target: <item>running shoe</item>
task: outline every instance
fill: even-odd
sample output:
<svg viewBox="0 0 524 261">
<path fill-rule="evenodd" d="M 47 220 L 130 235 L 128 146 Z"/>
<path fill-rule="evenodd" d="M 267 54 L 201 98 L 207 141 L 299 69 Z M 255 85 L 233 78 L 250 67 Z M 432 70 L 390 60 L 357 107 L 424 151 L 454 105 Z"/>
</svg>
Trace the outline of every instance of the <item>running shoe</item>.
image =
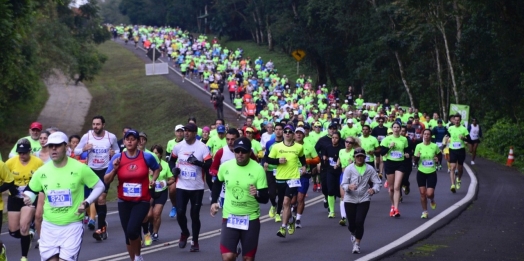
<svg viewBox="0 0 524 261">
<path fill-rule="evenodd" d="M 335 213 L 333 212 L 329 212 L 328 217 L 329 218 L 335 218 Z"/>
<path fill-rule="evenodd" d="M 7 261 L 6 250 L 6 249 L 5 245 L 2 245 L 2 250 L 0 254 L 0 261 Z"/>
<path fill-rule="evenodd" d="M 356 240 L 356 236 L 355 238 L 354 234 L 351 234 L 350 240 L 352 241 L 350 242 L 354 244 Z"/>
<path fill-rule="evenodd" d="M 39 239 L 38 239 L 36 244 L 35 245 L 35 249 L 38 249 L 39 247 Z"/>
<path fill-rule="evenodd" d="M 410 187 L 408 186 L 403 186 L 403 190 L 405 195 L 409 195 L 410 191 Z"/>
<path fill-rule="evenodd" d="M 389 182 L 385 181 L 384 186 L 384 188 L 388 188 L 388 183 Z"/>
<path fill-rule="evenodd" d="M 189 235 L 184 235 L 182 232 L 179 240 L 179 248 L 181 248 L 181 249 L 186 247 L 187 243 L 187 238 L 188 240 Z"/>
<path fill-rule="evenodd" d="M 452 193 L 456 193 L 456 189 L 455 185 L 451 185 L 451 188 L 450 189 Z"/>
<path fill-rule="evenodd" d="M 326 199 L 325 198 L 323 204 L 324 208 L 328 208 L 328 203 Z"/>
<path fill-rule="evenodd" d="M 460 189 L 461 185 L 461 179 L 460 181 L 457 177 L 456 182 L 456 188 L 457 190 Z"/>
<path fill-rule="evenodd" d="M 190 251 L 191 252 L 199 252 L 199 244 L 197 243 L 192 242 L 191 244 Z"/>
<path fill-rule="evenodd" d="M 176 209 L 176 207 L 172 207 L 172 208 L 169 215 L 170 218 L 175 218 L 177 214 Z"/>
<path fill-rule="evenodd" d="M 83 220 L 83 224 L 86 225 L 88 224 L 89 218 L 88 216 L 85 216 Z"/>
<path fill-rule="evenodd" d="M 437 206 L 436 202 L 432 201 L 431 203 L 431 207 L 432 209 L 436 209 L 436 205 Z"/>
<path fill-rule="evenodd" d="M 30 228 L 29 233 L 29 234 L 31 241 L 32 242 L 34 238 L 35 232 L 36 231 L 32 228 Z"/>
<path fill-rule="evenodd" d="M 281 218 L 280 214 L 275 214 L 275 221 L 276 223 L 281 222 Z"/>
<path fill-rule="evenodd" d="M 144 235 L 144 245 L 146 246 L 150 246 L 152 244 L 152 240 L 151 235 L 152 234 L 148 233 Z"/>
<path fill-rule="evenodd" d="M 152 241 L 158 241 L 159 239 L 158 233 L 154 233 L 151 235 Z"/>
<path fill-rule="evenodd" d="M 277 236 L 284 238 L 286 237 L 286 231 L 285 227 L 280 227 L 277 233 Z"/>
<path fill-rule="evenodd" d="M 398 209 L 395 209 L 394 213 L 394 217 L 400 217 L 400 213 Z"/>
<path fill-rule="evenodd" d="M 301 221 L 302 220 L 296 220 L 295 225 L 296 228 L 302 228 Z"/>
<path fill-rule="evenodd" d="M 314 184 L 313 187 L 313 192 L 316 192 L 317 190 L 317 184 Z"/>
<path fill-rule="evenodd" d="M 21 261 L 28 261 L 27 257 L 23 257 L 22 256 Z"/>
<path fill-rule="evenodd" d="M 108 235 L 107 230 L 107 221 L 105 226 L 100 229 L 98 229 L 93 233 L 93 237 L 98 241 L 107 240 Z"/>
<path fill-rule="evenodd" d="M 96 223 L 95 220 L 91 219 L 89 219 L 87 225 L 89 230 L 94 230 L 95 228 Z"/>
<path fill-rule="evenodd" d="M 289 235 L 293 235 L 295 231 L 295 222 L 292 222 L 288 224 L 288 233 Z"/>
<path fill-rule="evenodd" d="M 381 180 L 383 179 L 383 175 L 384 174 L 380 173 L 378 175 Z"/>
<path fill-rule="evenodd" d="M 339 225 L 344 226 L 346 226 L 346 221 L 347 221 L 345 217 L 344 217 L 339 221 Z"/>
<path fill-rule="evenodd" d="M 360 252 L 360 248 L 359 244 L 355 243 L 354 242 L 353 247 L 352 253 L 355 254 L 359 254 Z"/>
<path fill-rule="evenodd" d="M 472 164 L 470 165 L 475 165 L 475 162 L 473 161 L 469 162 Z"/>
<path fill-rule="evenodd" d="M 135 257 L 134 261 L 144 261 L 143 257 L 141 256 L 135 256 Z"/>
<path fill-rule="evenodd" d="M 423 213 L 422 211 L 421 219 L 427 219 L 428 217 L 428 213 L 429 212 L 425 211 Z"/>
<path fill-rule="evenodd" d="M 395 211 L 395 210 L 394 206 L 391 206 L 390 211 L 389 213 L 390 217 L 394 217 Z"/>
<path fill-rule="evenodd" d="M 268 214 L 270 218 L 274 218 L 276 213 L 276 208 L 275 206 L 271 206 L 269 212 L 269 214 Z"/>
</svg>

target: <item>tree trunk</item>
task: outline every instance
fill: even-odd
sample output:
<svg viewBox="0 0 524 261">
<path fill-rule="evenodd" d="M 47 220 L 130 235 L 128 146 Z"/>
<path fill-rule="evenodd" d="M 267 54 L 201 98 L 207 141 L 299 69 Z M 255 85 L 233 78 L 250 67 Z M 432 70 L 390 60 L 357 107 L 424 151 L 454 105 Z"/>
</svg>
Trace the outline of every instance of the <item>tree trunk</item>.
<svg viewBox="0 0 524 261">
<path fill-rule="evenodd" d="M 458 5 L 458 0 L 454 0 L 453 2 L 453 6 L 455 14 L 456 26 L 457 30 L 456 35 L 457 40 L 457 44 L 460 44 L 461 40 L 461 32 L 463 20 L 463 18 L 460 14 L 460 11 Z"/>
<path fill-rule="evenodd" d="M 445 29 L 444 25 L 440 22 L 441 23 L 437 25 L 437 28 L 441 31 L 444 41 L 446 52 L 446 56 L 450 74 L 452 82 L 453 90 L 455 96 L 455 100 L 456 104 L 459 104 L 459 97 L 456 83 L 454 70 L 453 65 L 451 59 L 448 43 Z"/>
<path fill-rule="evenodd" d="M 442 69 L 440 61 L 440 56 L 437 43 L 435 40 L 435 49 L 437 68 L 437 76 L 438 76 L 440 100 L 441 114 L 442 116 L 447 115 L 447 105 L 445 99 L 445 91 L 443 87 L 442 73 Z"/>
<path fill-rule="evenodd" d="M 267 35 L 268 49 L 269 51 L 273 51 L 274 47 L 273 45 L 273 41 L 272 37 L 271 28 L 269 24 L 269 15 L 266 15 L 266 27 Z"/>
<path fill-rule="evenodd" d="M 252 15 L 254 20 L 255 26 L 255 37 L 257 45 L 260 45 L 261 44 L 259 36 L 259 32 L 260 28 L 258 26 L 257 18 L 255 12 L 253 12 Z"/>
<path fill-rule="evenodd" d="M 405 76 L 404 68 L 402 62 L 398 53 L 398 51 L 394 51 L 399 67 L 400 75 L 405 88 L 409 98 L 411 106 L 412 107 L 414 108 L 414 102 L 413 97 L 410 91 L 410 88 L 406 79 Z"/>
<path fill-rule="evenodd" d="M 260 7 L 256 6 L 255 12 L 257 19 L 257 23 L 259 31 L 260 37 L 260 41 L 262 45 L 265 41 L 264 40 L 263 23 L 262 18 L 260 14 L 259 8 Z"/>
</svg>

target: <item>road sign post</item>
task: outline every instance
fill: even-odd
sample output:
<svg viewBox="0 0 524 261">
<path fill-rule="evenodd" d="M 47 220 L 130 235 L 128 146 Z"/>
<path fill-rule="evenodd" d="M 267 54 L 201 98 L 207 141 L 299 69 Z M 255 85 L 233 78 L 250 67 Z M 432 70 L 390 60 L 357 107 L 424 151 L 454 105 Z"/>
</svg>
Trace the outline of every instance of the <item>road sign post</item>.
<svg viewBox="0 0 524 261">
<path fill-rule="evenodd" d="M 154 48 L 150 48 L 147 53 L 147 56 L 154 62 L 151 64 L 146 64 L 145 67 L 146 71 L 146 75 L 153 75 L 168 74 L 169 72 L 168 64 L 166 63 L 156 63 L 156 60 L 161 56 L 161 52 L 158 49 Z"/>
<path fill-rule="evenodd" d="M 304 58 L 306 54 L 304 50 L 298 49 L 296 49 L 290 54 L 294 57 L 297 62 L 297 75 L 299 75 L 299 62 Z"/>
</svg>

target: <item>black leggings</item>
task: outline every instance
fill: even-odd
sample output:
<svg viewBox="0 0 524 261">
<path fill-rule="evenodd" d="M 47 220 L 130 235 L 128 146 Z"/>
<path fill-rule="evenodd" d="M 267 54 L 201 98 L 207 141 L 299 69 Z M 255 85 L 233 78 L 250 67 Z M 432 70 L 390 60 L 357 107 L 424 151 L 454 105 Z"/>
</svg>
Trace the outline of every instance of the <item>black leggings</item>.
<svg viewBox="0 0 524 261">
<path fill-rule="evenodd" d="M 344 205 L 347 219 L 349 224 L 348 228 L 351 233 L 358 239 L 362 239 L 364 232 L 364 224 L 370 205 L 370 201 L 366 201 L 357 204 L 353 203 L 344 202 Z"/>
<path fill-rule="evenodd" d="M 213 184 L 212 178 L 214 177 L 209 173 L 209 169 L 205 168 L 207 169 L 203 169 L 203 172 L 204 170 L 206 180 L 205 180 L 207 184 L 209 189 L 212 190 Z"/>
<path fill-rule="evenodd" d="M 137 202 L 123 201 L 118 203 L 118 208 L 121 224 L 124 231 L 126 245 L 130 245 L 129 240 L 134 240 L 138 239 L 141 235 L 141 226 L 143 221 L 147 215 L 149 211 L 150 206 L 150 202 Z"/>
<path fill-rule="evenodd" d="M 273 207 L 277 205 L 276 200 L 277 193 L 276 180 L 275 176 L 273 175 L 273 171 L 266 171 L 266 176 L 268 188 L 269 198 Z"/>
<path fill-rule="evenodd" d="M 341 174 L 337 172 L 332 172 L 328 171 L 326 175 L 326 181 L 327 195 L 329 196 L 333 196 L 340 197 L 340 176 Z M 324 184 L 323 187 L 324 189 Z"/>
<path fill-rule="evenodd" d="M 201 223 L 199 217 L 200 208 L 201 208 L 204 190 L 194 190 L 176 189 L 176 197 L 177 219 L 178 222 L 183 234 L 186 236 L 190 235 L 187 225 L 186 209 L 189 201 L 191 205 L 190 214 L 192 224 L 192 228 L 193 242 L 198 243 L 198 238 L 201 226 Z"/>
</svg>

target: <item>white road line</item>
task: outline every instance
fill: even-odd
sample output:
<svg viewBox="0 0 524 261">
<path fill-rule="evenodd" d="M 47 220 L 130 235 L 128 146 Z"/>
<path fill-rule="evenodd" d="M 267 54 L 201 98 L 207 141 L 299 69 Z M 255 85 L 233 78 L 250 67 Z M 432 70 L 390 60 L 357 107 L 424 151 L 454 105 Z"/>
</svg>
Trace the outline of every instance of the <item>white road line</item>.
<svg viewBox="0 0 524 261">
<path fill-rule="evenodd" d="M 471 181 L 466 196 L 458 202 L 449 207 L 445 210 L 433 218 L 430 219 L 422 225 L 418 227 L 396 240 L 387 245 L 356 260 L 357 261 L 372 260 L 377 258 L 389 251 L 403 244 L 407 241 L 421 233 L 432 226 L 463 205 L 468 204 L 474 198 L 476 191 L 478 181 L 476 177 L 473 172 L 468 165 L 464 164 L 464 167 L 470 177 Z"/>
<path fill-rule="evenodd" d="M 157 252 L 165 249 L 170 248 L 178 247 L 179 240 L 174 240 L 166 243 L 152 246 L 146 248 L 142 248 L 141 255 Z M 94 261 L 121 260 L 129 259 L 128 252 L 123 252 L 121 253 L 95 259 L 91 259 L 90 261 Z M 203 239 L 215 237 L 220 235 L 220 229 L 210 231 L 206 232 L 199 235 L 199 241 Z M 313 198 L 305 202 L 306 206 L 304 207 L 308 207 L 323 201 L 324 197 L 322 194 L 318 196 Z M 267 222 L 274 219 L 269 217 L 269 215 L 265 215 L 260 217 L 260 223 Z M 192 236 L 187 239 L 191 240 Z"/>
</svg>

